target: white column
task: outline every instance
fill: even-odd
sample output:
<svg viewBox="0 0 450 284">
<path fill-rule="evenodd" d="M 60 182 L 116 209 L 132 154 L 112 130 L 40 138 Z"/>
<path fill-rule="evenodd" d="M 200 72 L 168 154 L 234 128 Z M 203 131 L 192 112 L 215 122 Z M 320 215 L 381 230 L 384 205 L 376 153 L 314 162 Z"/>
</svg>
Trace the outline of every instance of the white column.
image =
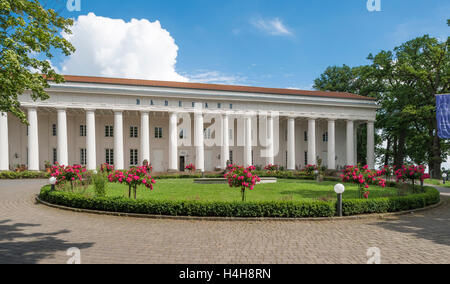
<svg viewBox="0 0 450 284">
<path fill-rule="evenodd" d="M 114 159 L 115 169 L 120 170 L 121 170 L 125 169 L 124 164 L 124 148 L 123 127 L 123 112 L 121 111 L 115 111 L 114 114 Z"/>
<path fill-rule="evenodd" d="M 68 158 L 68 151 L 67 128 L 67 120 L 66 109 L 64 108 L 59 108 L 61 109 L 57 109 L 57 123 L 58 121 L 57 128 L 57 153 L 58 163 L 61 165 L 65 165 L 65 166 L 69 165 Z"/>
<path fill-rule="evenodd" d="M 7 113 L 4 113 L 0 112 L 0 171 L 8 171 L 9 169 L 9 156 L 8 125 L 8 120 Z"/>
<path fill-rule="evenodd" d="M 369 167 L 369 169 L 374 169 L 375 167 L 375 156 L 374 152 L 375 144 L 375 139 L 374 134 L 375 136 L 374 122 L 370 120 L 367 124 L 367 163 Z"/>
<path fill-rule="evenodd" d="M 335 160 L 336 156 L 335 145 L 335 120 L 331 119 L 329 120 L 328 121 L 328 139 L 327 152 L 328 159 L 327 163 L 328 165 L 328 169 L 336 169 L 336 164 Z"/>
<path fill-rule="evenodd" d="M 316 120 L 314 119 L 309 119 L 308 122 L 308 164 L 310 164 L 314 165 L 317 163 L 316 158 L 317 158 L 316 153 Z"/>
<path fill-rule="evenodd" d="M 177 161 L 178 159 L 178 136 L 177 129 L 178 117 L 176 112 L 171 112 L 169 115 L 169 166 L 168 170 L 173 172 L 174 171 L 178 171 Z"/>
<path fill-rule="evenodd" d="M 267 155 L 268 153 L 267 161 L 267 165 L 271 164 L 272 166 L 274 163 L 274 128 L 273 119 L 272 115 L 268 115 L 267 120 L 267 130 L 268 148 Z"/>
<path fill-rule="evenodd" d="M 204 154 L 204 122 L 203 115 L 201 112 L 197 112 L 195 113 L 194 114 L 194 143 L 196 155 L 196 160 L 195 165 L 197 170 L 203 172 L 205 171 Z"/>
<path fill-rule="evenodd" d="M 223 114 L 222 119 L 222 146 L 221 144 L 222 149 L 221 160 L 222 168 L 225 169 L 230 158 L 229 153 L 230 155 L 229 146 L 229 118 L 228 114 Z"/>
<path fill-rule="evenodd" d="M 354 123 L 352 120 L 348 120 L 347 122 L 346 146 L 346 151 L 347 165 L 353 165 L 355 164 L 354 157 Z"/>
<path fill-rule="evenodd" d="M 295 170 L 295 154 L 296 156 L 295 149 L 295 118 L 291 117 L 288 118 L 287 137 L 287 170 Z"/>
<path fill-rule="evenodd" d="M 28 108 L 28 120 L 29 124 L 28 133 L 28 169 L 31 171 L 39 171 L 39 151 L 38 128 L 38 119 L 37 112 L 36 108 Z"/>
<path fill-rule="evenodd" d="M 90 170 L 96 170 L 97 165 L 96 156 L 96 139 L 95 110 L 91 110 L 90 109 L 86 110 L 86 139 L 87 165 L 87 169 Z"/>
<path fill-rule="evenodd" d="M 150 163 L 150 147 L 149 118 L 149 113 L 147 112 L 141 112 L 141 165 L 145 159 L 146 160 Z"/>
<path fill-rule="evenodd" d="M 252 120 L 250 116 L 246 116 L 245 119 L 245 138 L 244 157 L 244 166 L 247 167 L 252 165 Z"/>
</svg>

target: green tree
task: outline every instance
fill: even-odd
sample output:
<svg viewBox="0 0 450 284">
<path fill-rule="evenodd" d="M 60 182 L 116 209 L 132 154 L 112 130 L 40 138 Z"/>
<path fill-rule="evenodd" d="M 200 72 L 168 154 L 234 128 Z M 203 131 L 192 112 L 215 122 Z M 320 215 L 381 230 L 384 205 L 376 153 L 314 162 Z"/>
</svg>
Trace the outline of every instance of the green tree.
<svg viewBox="0 0 450 284">
<path fill-rule="evenodd" d="M 45 90 L 50 87 L 48 82 L 49 78 L 58 84 L 64 81 L 63 77 L 55 72 L 50 63 L 56 51 L 68 56 L 76 50 L 70 43 L 61 36 L 61 32 L 71 34 L 70 28 L 73 24 L 73 20 L 61 17 L 53 9 L 44 9 L 38 0 L 0 0 L 0 112 L 11 112 L 23 122 L 27 123 L 26 116 L 20 107 L 19 96 L 29 91 L 33 100 L 45 100 L 49 97 Z"/>
<path fill-rule="evenodd" d="M 387 146 L 385 150 L 377 151 L 379 158 L 384 158 L 384 163 L 401 165 L 407 162 L 427 163 L 432 171 L 434 177 L 440 177 L 440 166 L 442 162 L 448 155 L 450 146 L 448 141 L 438 139 L 435 94 L 449 93 L 449 62 L 448 42 L 441 42 L 426 35 L 407 42 L 391 51 L 382 51 L 375 55 L 369 55 L 370 65 L 351 68 L 345 65 L 341 67 L 329 67 L 315 82 L 314 88 L 322 90 L 349 92 L 377 98 L 377 102 L 381 108 L 377 113 L 377 119 L 376 128 L 381 130 L 381 139 L 376 141 L 386 141 Z M 358 150 L 360 154 L 357 161 L 362 162 L 365 151 L 363 129 L 358 131 Z"/>
</svg>

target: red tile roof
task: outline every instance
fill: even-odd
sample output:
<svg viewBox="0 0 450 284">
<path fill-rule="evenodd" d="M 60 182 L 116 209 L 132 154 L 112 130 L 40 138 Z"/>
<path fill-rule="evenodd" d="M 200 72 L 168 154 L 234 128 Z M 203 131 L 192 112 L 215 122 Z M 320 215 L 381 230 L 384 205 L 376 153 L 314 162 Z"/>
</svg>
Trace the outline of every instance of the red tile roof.
<svg viewBox="0 0 450 284">
<path fill-rule="evenodd" d="M 312 91 L 292 89 L 269 88 L 245 86 L 227 85 L 211 84 L 197 83 L 181 82 L 159 81 L 148 80 L 130 79 L 110 78 L 100 77 L 64 75 L 66 82 L 91 83 L 123 85 L 138 86 L 161 87 L 180 88 L 189 89 L 208 90 L 255 93 L 274 94 L 288 95 L 309 96 L 348 99 L 353 99 L 371 101 L 375 100 L 374 98 L 366 97 L 360 95 L 348 93 L 340 92 L 316 91 Z"/>
</svg>

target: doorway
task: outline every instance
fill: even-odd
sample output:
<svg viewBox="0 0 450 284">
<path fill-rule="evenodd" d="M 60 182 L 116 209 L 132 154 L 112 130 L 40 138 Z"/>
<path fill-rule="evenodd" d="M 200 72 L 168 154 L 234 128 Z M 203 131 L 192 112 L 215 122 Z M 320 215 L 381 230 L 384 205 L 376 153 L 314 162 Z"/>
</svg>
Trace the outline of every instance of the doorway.
<svg viewBox="0 0 450 284">
<path fill-rule="evenodd" d="M 179 159 L 179 168 L 180 172 L 184 172 L 185 170 L 186 165 L 185 164 L 185 156 L 180 156 Z"/>
</svg>

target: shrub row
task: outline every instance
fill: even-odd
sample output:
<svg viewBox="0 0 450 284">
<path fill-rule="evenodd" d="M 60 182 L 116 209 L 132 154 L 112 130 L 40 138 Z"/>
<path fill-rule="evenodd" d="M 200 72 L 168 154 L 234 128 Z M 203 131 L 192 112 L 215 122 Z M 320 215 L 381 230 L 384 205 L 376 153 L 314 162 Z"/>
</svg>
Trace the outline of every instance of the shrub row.
<svg viewBox="0 0 450 284">
<path fill-rule="evenodd" d="M 343 200 L 343 214 L 347 216 L 364 214 L 396 212 L 422 208 L 435 204 L 437 204 L 440 200 L 440 194 L 438 190 L 432 187 L 424 187 L 424 193 L 413 194 L 405 196 L 399 196 L 382 198 L 366 199 L 361 199 Z"/>
<path fill-rule="evenodd" d="M 37 172 L 27 171 L 19 172 L 7 171 L 3 171 L 5 172 L 0 172 L 0 179 L 40 179 L 47 178 L 49 177 L 48 173 L 44 172 Z"/>
<path fill-rule="evenodd" d="M 147 199 L 143 200 L 134 200 L 125 198 L 95 197 L 89 197 L 69 192 L 51 191 L 49 185 L 41 189 L 40 199 L 53 204 L 76 208 L 114 212 L 146 214 L 156 215 L 212 217 L 270 217 L 291 218 L 314 217 L 331 217 L 336 215 L 336 206 L 335 202 L 315 201 L 293 202 L 289 201 L 251 202 L 222 202 L 188 201 L 154 200 Z M 394 212 L 421 208 L 438 203 L 440 199 L 439 193 L 435 188 L 427 187 L 424 193 L 400 197 L 394 197 L 358 200 L 343 200 L 343 212 L 345 216 L 362 214 Z"/>
<path fill-rule="evenodd" d="M 145 214 L 158 215 L 212 217 L 277 217 L 292 218 L 309 217 L 313 216 L 318 217 L 330 217 L 335 215 L 335 204 L 331 202 L 318 201 L 302 202 L 286 202 L 282 201 L 260 202 L 219 202 L 152 200 L 148 199 L 144 200 L 134 200 L 125 198 L 89 197 L 69 192 L 51 191 L 48 185 L 41 190 L 40 199 L 53 204 L 82 209 L 100 210 L 102 211 Z"/>
</svg>

